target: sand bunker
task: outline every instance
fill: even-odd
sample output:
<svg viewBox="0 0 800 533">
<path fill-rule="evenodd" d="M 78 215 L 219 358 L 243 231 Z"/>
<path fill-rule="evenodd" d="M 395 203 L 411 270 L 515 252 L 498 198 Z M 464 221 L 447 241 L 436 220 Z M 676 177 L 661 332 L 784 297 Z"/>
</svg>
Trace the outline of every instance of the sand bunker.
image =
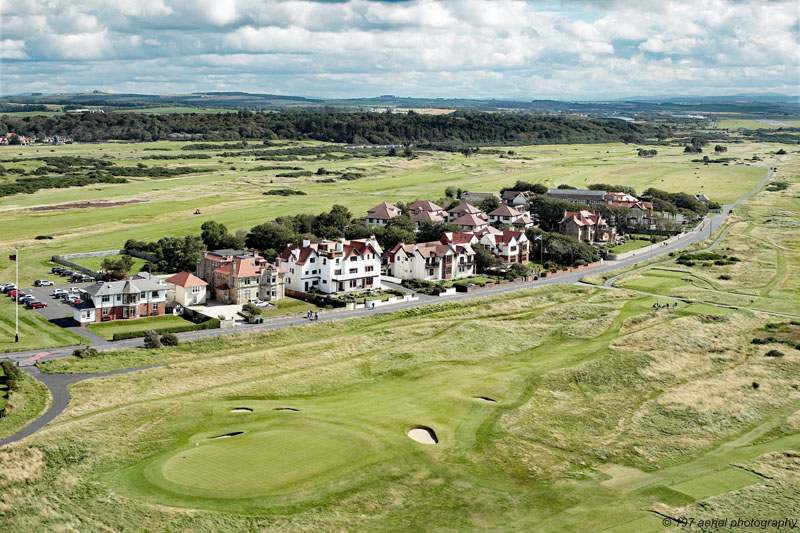
<svg viewBox="0 0 800 533">
<path fill-rule="evenodd" d="M 488 397 L 483 396 L 479 396 L 475 398 L 481 400 L 488 402 L 495 403 L 496 403 L 496 400 L 493 399 Z"/>
<path fill-rule="evenodd" d="M 438 444 L 438 439 L 433 429 L 426 426 L 415 425 L 410 427 L 406 432 L 408 437 L 417 442 L 424 444 Z"/>
<path fill-rule="evenodd" d="M 244 407 L 238 407 L 231 410 L 232 413 L 253 412 L 253 409 Z"/>
<path fill-rule="evenodd" d="M 237 431 L 239 432 L 233 432 L 213 437 L 209 437 L 211 440 L 227 438 L 239 435 L 243 433 L 242 431 Z"/>
<path fill-rule="evenodd" d="M 272 410 L 281 411 L 292 411 L 296 412 L 300 410 L 299 409 L 288 407 L 281 407 L 279 408 L 275 408 Z"/>
</svg>

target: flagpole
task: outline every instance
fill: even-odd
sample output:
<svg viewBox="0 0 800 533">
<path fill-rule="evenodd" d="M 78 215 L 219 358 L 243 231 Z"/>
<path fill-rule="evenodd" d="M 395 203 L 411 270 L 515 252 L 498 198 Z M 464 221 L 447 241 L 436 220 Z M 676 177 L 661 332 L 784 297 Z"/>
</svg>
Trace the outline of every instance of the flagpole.
<svg viewBox="0 0 800 533">
<path fill-rule="evenodd" d="M 19 293 L 18 268 L 19 261 L 18 258 L 18 250 L 19 249 L 15 248 L 15 284 L 17 288 L 17 293 L 15 299 L 15 343 L 19 342 L 18 324 L 19 302 Z"/>
</svg>

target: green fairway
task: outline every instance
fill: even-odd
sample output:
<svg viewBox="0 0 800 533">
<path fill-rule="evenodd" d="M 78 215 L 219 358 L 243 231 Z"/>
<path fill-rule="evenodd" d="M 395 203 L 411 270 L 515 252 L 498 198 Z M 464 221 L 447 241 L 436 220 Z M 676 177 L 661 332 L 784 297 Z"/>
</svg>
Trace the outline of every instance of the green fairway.
<svg viewBox="0 0 800 533">
<path fill-rule="evenodd" d="M 122 258 L 122 255 L 111 255 L 113 256 L 95 257 L 73 259 L 70 261 L 95 271 L 99 271 L 104 260 L 114 260 Z M 133 266 L 128 271 L 131 275 L 145 270 L 146 260 L 136 257 L 130 256 L 133 261 Z"/>
<path fill-rule="evenodd" d="M 724 470 L 704 475 L 670 486 L 671 489 L 681 492 L 695 499 L 703 499 L 720 493 L 738 489 L 756 483 L 762 482 L 765 479 L 749 472 L 736 468 L 726 467 Z"/>
<path fill-rule="evenodd" d="M 154 330 L 156 331 L 177 326 L 186 326 L 193 323 L 179 316 L 170 315 L 166 315 L 136 319 L 120 320 L 90 324 L 87 329 L 107 339 L 112 339 L 115 333 L 124 333 L 138 331 Z"/>
</svg>

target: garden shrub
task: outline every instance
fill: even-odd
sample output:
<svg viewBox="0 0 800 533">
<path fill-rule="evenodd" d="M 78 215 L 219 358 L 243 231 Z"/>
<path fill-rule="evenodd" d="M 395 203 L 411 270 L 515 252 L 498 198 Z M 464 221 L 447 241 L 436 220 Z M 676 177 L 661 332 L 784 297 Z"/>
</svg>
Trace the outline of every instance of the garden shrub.
<svg viewBox="0 0 800 533">
<path fill-rule="evenodd" d="M 162 345 L 167 346 L 177 346 L 179 343 L 179 339 L 175 334 L 171 333 L 166 333 L 161 336 L 160 340 Z"/>
</svg>

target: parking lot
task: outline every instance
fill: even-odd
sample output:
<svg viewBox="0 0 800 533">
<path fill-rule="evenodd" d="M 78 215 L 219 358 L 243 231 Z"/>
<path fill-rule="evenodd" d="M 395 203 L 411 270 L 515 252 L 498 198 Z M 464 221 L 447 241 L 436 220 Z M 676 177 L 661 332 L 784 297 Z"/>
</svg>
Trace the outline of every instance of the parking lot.
<svg viewBox="0 0 800 533">
<path fill-rule="evenodd" d="M 61 300 L 52 296 L 53 291 L 57 289 L 63 289 L 67 290 L 72 287 L 84 288 L 93 285 L 93 282 L 85 283 L 66 283 L 66 279 L 56 275 L 52 275 L 43 279 L 47 279 L 56 284 L 55 286 L 37 287 L 22 287 L 22 291 L 27 295 L 32 295 L 39 301 L 46 303 L 48 307 L 34 310 L 25 308 L 24 303 L 19 306 L 28 311 L 36 311 L 49 320 L 57 322 L 61 326 L 70 326 L 75 325 L 71 319 L 73 315 L 73 306 Z M 64 321 L 65 317 L 70 317 L 69 321 Z M 6 293 L 3 297 L 9 298 Z"/>
</svg>

